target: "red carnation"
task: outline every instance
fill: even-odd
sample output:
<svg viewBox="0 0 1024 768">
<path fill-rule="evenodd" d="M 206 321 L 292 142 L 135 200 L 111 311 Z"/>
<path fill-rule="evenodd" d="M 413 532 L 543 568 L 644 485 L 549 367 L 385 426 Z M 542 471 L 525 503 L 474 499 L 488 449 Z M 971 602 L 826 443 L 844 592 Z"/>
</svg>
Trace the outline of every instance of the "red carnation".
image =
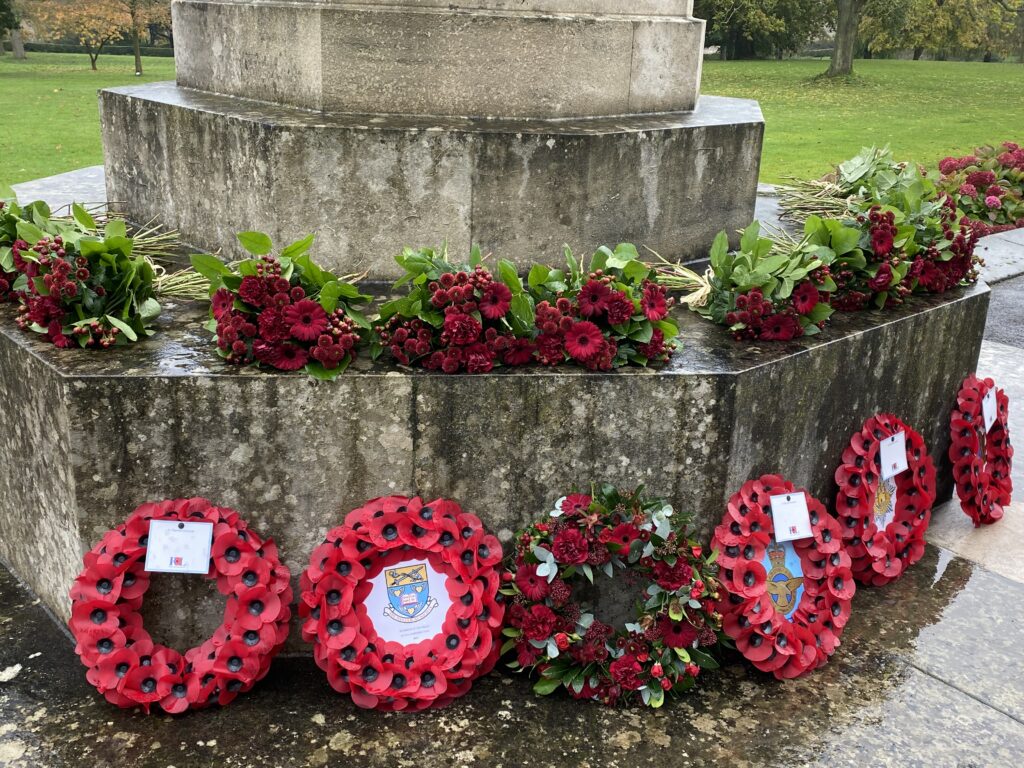
<svg viewBox="0 0 1024 768">
<path fill-rule="evenodd" d="M 295 304 L 285 307 L 283 311 L 283 320 L 289 327 L 291 335 L 300 341 L 311 342 L 316 341 L 320 335 L 326 331 L 329 325 L 326 313 L 320 304 L 310 299 L 303 299 Z"/>
<path fill-rule="evenodd" d="M 497 320 L 503 317 L 509 310 L 513 292 L 505 284 L 495 282 L 488 285 L 484 290 L 479 305 L 480 312 L 486 319 Z"/>
<path fill-rule="evenodd" d="M 628 323 L 634 313 L 635 309 L 634 303 L 624 291 L 617 291 L 612 296 L 608 304 L 607 311 L 607 320 L 610 325 L 621 325 Z"/>
<path fill-rule="evenodd" d="M 263 279 L 252 276 L 247 276 L 242 279 L 238 292 L 241 299 L 247 303 L 255 307 L 259 307 L 263 305 L 267 296 L 267 291 L 265 283 Z"/>
<path fill-rule="evenodd" d="M 609 671 L 614 681 L 626 690 L 637 690 L 643 686 L 643 682 L 640 677 L 642 670 L 642 666 L 639 662 L 636 657 L 630 654 L 626 654 L 612 662 L 609 668 Z"/>
<path fill-rule="evenodd" d="M 278 342 L 288 339 L 290 332 L 288 325 L 284 321 L 281 310 L 276 308 L 263 309 L 258 318 L 259 333 L 261 338 L 267 342 Z"/>
<path fill-rule="evenodd" d="M 518 338 L 513 340 L 503 354 L 502 361 L 506 366 L 514 366 L 525 365 L 531 361 L 536 347 L 534 343 L 528 339 L 524 338 Z"/>
<path fill-rule="evenodd" d="M 556 614 L 549 608 L 542 604 L 535 604 L 525 613 L 522 619 L 522 627 L 525 637 L 529 640 L 544 641 L 548 639 L 555 630 L 558 620 Z"/>
<path fill-rule="evenodd" d="M 581 321 L 575 323 L 565 334 L 565 346 L 570 356 L 579 361 L 587 361 L 593 358 L 601 352 L 604 346 L 604 338 L 599 328 L 589 321 Z"/>
<path fill-rule="evenodd" d="M 515 578 L 516 584 L 525 597 L 532 602 L 539 602 L 549 595 L 550 587 L 546 579 L 537 574 L 538 565 L 534 564 L 522 564 L 516 571 Z"/>
<path fill-rule="evenodd" d="M 444 323 L 444 336 L 450 343 L 461 346 L 473 344 L 478 340 L 482 330 L 481 324 L 472 316 L 458 312 L 453 312 L 445 316 Z"/>
<path fill-rule="evenodd" d="M 560 564 L 575 565 L 586 562 L 589 550 L 589 544 L 585 536 L 577 528 L 568 528 L 561 531 L 555 536 L 552 546 L 552 552 L 555 558 Z"/>
<path fill-rule="evenodd" d="M 578 293 L 577 299 L 581 316 L 590 317 L 598 315 L 607 310 L 611 297 L 611 289 L 605 284 L 596 280 L 589 280 Z"/>
<path fill-rule="evenodd" d="M 819 292 L 816 286 L 810 281 L 806 280 L 800 284 L 792 294 L 793 305 L 797 312 L 802 315 L 806 315 L 810 313 L 819 302 L 820 298 Z"/>
<path fill-rule="evenodd" d="M 888 262 L 884 262 L 879 268 L 874 278 L 870 279 L 868 284 L 871 289 L 876 292 L 881 292 L 888 289 L 892 280 L 892 270 Z"/>
<path fill-rule="evenodd" d="M 641 308 L 646 318 L 653 323 L 664 319 L 668 313 L 667 291 L 664 287 L 652 282 L 647 281 L 644 286 L 641 302 Z"/>
<path fill-rule="evenodd" d="M 768 340 L 789 341 L 801 335 L 802 330 L 796 318 L 787 314 L 773 314 L 763 320 L 760 336 L 761 339 Z"/>
<path fill-rule="evenodd" d="M 654 578 L 658 585 L 669 592 L 674 592 L 689 584 L 693 574 L 692 567 L 680 558 L 671 567 L 665 561 L 658 561 L 655 565 L 653 571 Z"/>
</svg>

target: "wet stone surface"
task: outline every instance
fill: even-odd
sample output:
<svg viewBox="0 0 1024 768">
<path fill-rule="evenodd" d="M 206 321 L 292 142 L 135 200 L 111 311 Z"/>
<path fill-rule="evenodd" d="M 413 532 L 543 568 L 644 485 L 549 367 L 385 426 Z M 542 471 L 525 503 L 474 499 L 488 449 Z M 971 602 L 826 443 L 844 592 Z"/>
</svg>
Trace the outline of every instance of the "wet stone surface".
<svg viewBox="0 0 1024 768">
<path fill-rule="evenodd" d="M 523 678 L 494 672 L 447 710 L 415 715 L 385 715 L 356 709 L 346 698 L 335 694 L 308 658 L 278 659 L 266 680 L 228 707 L 178 716 L 147 716 L 110 707 L 88 684 L 68 641 L 29 593 L 0 568 L 0 764 L 8 768 L 125 765 L 147 768 L 225 766 L 307 766 L 338 765 L 427 768 L 457 766 L 610 766 L 682 765 L 703 766 L 1014 766 L 1024 745 L 1024 662 L 1018 652 L 1024 633 L 1018 607 L 1024 598 L 1024 587 L 929 546 L 925 556 L 904 578 L 883 589 L 860 589 L 840 648 L 829 664 L 803 680 L 780 683 L 731 658 L 722 670 L 705 675 L 698 691 L 657 711 L 613 710 L 574 702 L 562 695 L 536 698 Z"/>
</svg>

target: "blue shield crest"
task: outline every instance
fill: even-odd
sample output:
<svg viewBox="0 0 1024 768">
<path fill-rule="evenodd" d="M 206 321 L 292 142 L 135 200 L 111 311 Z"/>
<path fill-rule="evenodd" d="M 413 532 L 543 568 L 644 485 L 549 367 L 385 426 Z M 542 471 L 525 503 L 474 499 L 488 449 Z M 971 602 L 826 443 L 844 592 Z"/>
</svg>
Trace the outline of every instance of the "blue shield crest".
<svg viewBox="0 0 1024 768">
<path fill-rule="evenodd" d="M 423 617 L 436 601 L 430 599 L 426 563 L 421 563 L 387 569 L 385 581 L 390 608 L 386 613 L 392 618 L 404 622 L 413 621 Z"/>
</svg>

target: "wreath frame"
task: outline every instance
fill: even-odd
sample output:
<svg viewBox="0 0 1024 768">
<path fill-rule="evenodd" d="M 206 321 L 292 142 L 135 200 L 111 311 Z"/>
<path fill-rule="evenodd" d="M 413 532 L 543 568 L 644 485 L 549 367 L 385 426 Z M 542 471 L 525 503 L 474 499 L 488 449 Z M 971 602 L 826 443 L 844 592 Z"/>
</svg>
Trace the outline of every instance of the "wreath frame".
<svg viewBox="0 0 1024 768">
<path fill-rule="evenodd" d="M 982 379 L 972 373 L 962 383 L 950 421 L 951 444 L 948 455 L 953 465 L 953 475 L 962 510 L 969 516 L 976 527 L 994 523 L 1002 518 L 1004 508 L 1010 504 L 1013 489 L 1012 478 L 1013 447 L 1010 440 L 1008 415 L 1009 399 L 1004 390 L 997 388 L 992 378 Z M 996 419 L 986 435 L 981 435 L 984 422 L 982 400 L 994 387 L 996 392 Z"/>
<path fill-rule="evenodd" d="M 839 645 L 842 633 L 850 614 L 851 601 L 856 589 L 849 555 L 844 547 L 839 524 L 819 500 L 779 475 L 766 475 L 748 481 L 731 497 L 721 523 L 714 531 L 712 545 L 719 553 L 722 593 L 720 604 L 725 634 L 734 641 L 739 652 L 761 671 L 771 673 L 779 680 L 800 677 L 825 664 Z M 790 618 L 779 612 L 767 590 L 768 572 L 761 562 L 774 539 L 774 528 L 770 510 L 770 495 L 805 493 L 813 536 L 791 542 L 800 560 L 803 573 L 803 593 Z"/>
<path fill-rule="evenodd" d="M 237 512 L 199 497 L 143 503 L 121 524 L 112 529 L 84 556 L 84 568 L 71 587 L 72 614 L 68 625 L 76 641 L 76 653 L 88 670 L 86 678 L 108 701 L 122 708 L 140 707 L 148 714 L 154 706 L 172 715 L 217 704 L 225 705 L 263 678 L 288 637 L 292 595 L 289 569 L 281 563 L 273 540 L 260 538 Z M 209 639 L 183 653 L 154 642 L 144 628 L 140 609 L 151 578 L 144 568 L 151 519 L 214 523 L 210 568 L 205 578 L 216 579 L 217 590 L 227 597 L 223 622 Z"/>
<path fill-rule="evenodd" d="M 348 513 L 342 524 L 327 532 L 325 539 L 311 554 L 309 566 L 300 577 L 301 597 L 299 604 L 303 638 L 313 645 L 314 658 L 336 692 L 349 694 L 358 707 L 390 711 L 442 708 L 469 691 L 474 681 L 494 669 L 499 653 L 498 638 L 505 613 L 498 569 L 503 554 L 499 540 L 486 531 L 478 516 L 463 511 L 457 502 L 441 498 L 425 504 L 419 497 L 379 497 Z M 370 580 L 386 566 L 411 559 L 426 559 L 444 578 L 451 604 L 439 634 L 409 645 L 381 639 L 363 604 L 373 587 Z"/>
<path fill-rule="evenodd" d="M 842 454 L 842 463 L 834 473 L 837 486 L 836 511 L 853 564 L 854 577 L 864 585 L 882 586 L 900 577 L 905 570 L 920 560 L 925 550 L 925 533 L 930 523 L 932 509 L 936 496 L 936 471 L 922 435 L 893 414 L 884 413 L 870 416 L 853 436 Z M 891 486 L 883 488 L 880 473 L 880 443 L 901 431 L 905 433 L 908 469 L 892 478 Z M 896 493 L 894 516 L 883 530 L 878 528 L 876 507 L 892 490 Z"/>
<path fill-rule="evenodd" d="M 503 653 L 516 652 L 507 665 L 514 669 L 541 673 L 533 691 L 544 696 L 562 687 L 575 699 L 596 701 L 609 706 L 639 702 L 653 708 L 693 687 L 702 668 L 718 668 L 718 663 L 704 648 L 719 643 L 720 617 L 716 612 L 717 584 L 713 574 L 714 554 L 704 558 L 702 546 L 686 536 L 687 517 L 674 512 L 664 500 L 644 498 L 642 486 L 631 493 L 621 493 L 611 485 L 601 485 L 588 494 L 574 493 L 558 499 L 548 521 L 534 523 L 518 535 L 515 553 L 504 576 L 504 592 L 512 601 Z M 593 582 L 596 569 L 613 579 L 617 568 L 630 571 L 643 585 L 636 621 L 617 629 L 596 619 L 573 595 L 575 586 Z"/>
</svg>

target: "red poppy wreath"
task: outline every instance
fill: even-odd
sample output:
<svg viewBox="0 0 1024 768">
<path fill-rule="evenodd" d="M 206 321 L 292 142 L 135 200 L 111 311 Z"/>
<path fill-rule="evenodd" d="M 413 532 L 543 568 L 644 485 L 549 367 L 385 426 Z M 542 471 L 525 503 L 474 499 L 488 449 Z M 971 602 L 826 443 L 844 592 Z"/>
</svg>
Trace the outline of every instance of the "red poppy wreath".
<svg viewBox="0 0 1024 768">
<path fill-rule="evenodd" d="M 930 522 L 932 505 L 935 499 L 935 469 L 921 435 L 895 416 L 888 414 L 879 414 L 869 418 L 844 450 L 841 465 L 834 474 L 837 483 L 836 512 L 851 559 L 854 576 L 860 583 L 881 586 L 895 579 L 923 556 L 925 545 L 924 536 Z M 905 469 L 891 477 L 882 478 L 882 450 L 889 441 L 893 443 L 897 459 L 905 446 Z M 902 444 L 897 441 L 900 432 L 905 436 Z"/>
<path fill-rule="evenodd" d="M 840 526 L 820 502 L 781 477 L 768 475 L 747 482 L 730 500 L 721 524 L 715 529 L 712 544 L 717 551 L 723 596 L 719 604 L 725 632 L 735 642 L 739 651 L 761 671 L 770 672 L 778 679 L 795 678 L 823 665 L 839 645 L 855 589 L 850 558 L 843 545 Z M 805 493 L 811 537 L 777 543 L 771 507 L 773 496 Z"/>
<path fill-rule="evenodd" d="M 348 514 L 342 526 L 334 528 L 312 554 L 309 567 L 301 576 L 300 614 L 304 639 L 314 644 L 314 657 L 335 690 L 350 694 L 355 704 L 364 708 L 387 710 L 416 710 L 444 706 L 468 692 L 474 680 L 492 670 L 500 653 L 497 641 L 504 615 L 498 570 L 503 553 L 499 541 L 485 530 L 479 518 L 463 511 L 455 501 L 441 499 L 425 504 L 421 499 L 393 496 L 373 500 Z"/>
<path fill-rule="evenodd" d="M 540 673 L 533 691 L 545 696 L 562 687 L 576 699 L 597 701 L 608 706 L 637 703 L 659 708 L 666 699 L 692 688 L 701 669 L 719 666 L 706 649 L 719 643 L 720 616 L 716 613 L 717 583 L 714 578 L 713 557 L 705 557 L 701 547 L 687 536 L 687 518 L 660 499 L 641 496 L 641 490 L 623 494 L 608 484 L 596 487 L 592 495 L 573 494 L 558 500 L 548 519 L 535 523 L 519 534 L 514 562 L 505 578 L 504 592 L 512 599 L 505 651 L 515 653 L 508 666 Z M 620 627 L 596 617 L 593 602 L 585 594 L 597 577 L 618 579 L 636 601 L 635 619 Z"/>
<path fill-rule="evenodd" d="M 997 389 L 992 379 L 980 379 L 974 373 L 965 379 L 957 396 L 957 403 L 951 415 L 951 446 L 949 451 L 957 492 L 963 511 L 970 516 L 976 527 L 998 521 L 1003 515 L 1003 508 L 1010 504 L 1012 492 L 1011 470 L 1013 451 L 1010 441 L 1008 418 L 1008 398 L 1002 389 Z M 995 389 L 995 400 L 990 429 L 985 432 L 984 399 Z"/>
<path fill-rule="evenodd" d="M 214 506 L 205 499 L 195 498 L 143 504 L 122 524 L 109 531 L 84 558 L 85 568 L 71 587 L 72 613 L 69 626 L 76 640 L 76 652 L 88 669 L 87 679 L 112 703 L 124 708 L 138 706 L 148 713 L 153 705 L 171 714 L 216 704 L 225 705 L 265 676 L 288 635 L 292 594 L 288 569 L 280 563 L 275 544 L 256 535 L 234 510 Z M 223 622 L 211 638 L 184 653 L 153 642 L 143 625 L 140 609 L 151 578 L 144 568 L 152 520 L 212 523 L 212 557 L 207 578 L 216 579 L 218 590 L 227 597 Z"/>
</svg>

